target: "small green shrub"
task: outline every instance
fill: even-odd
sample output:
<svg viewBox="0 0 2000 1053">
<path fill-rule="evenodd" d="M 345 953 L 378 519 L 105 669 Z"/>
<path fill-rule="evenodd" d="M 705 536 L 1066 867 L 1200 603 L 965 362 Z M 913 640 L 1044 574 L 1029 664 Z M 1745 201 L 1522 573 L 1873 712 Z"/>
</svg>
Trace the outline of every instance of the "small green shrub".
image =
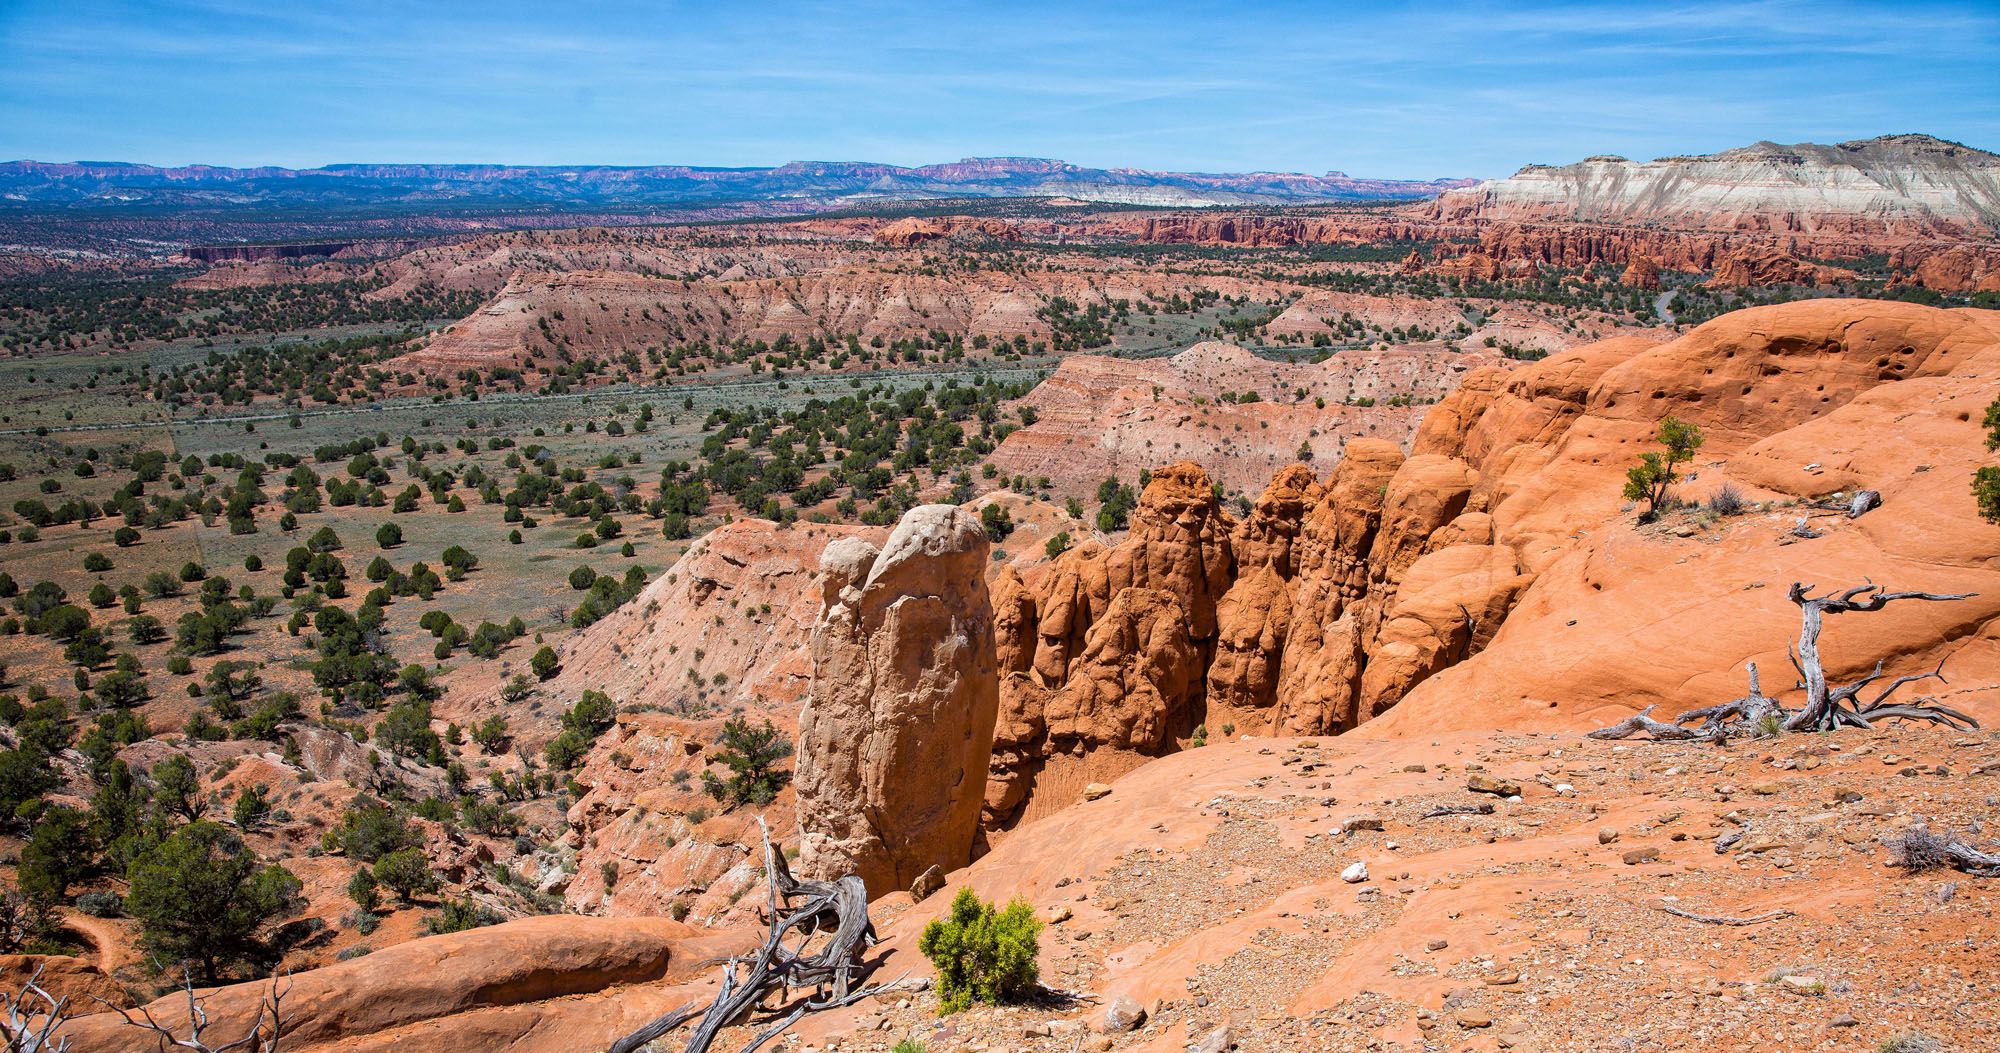
<svg viewBox="0 0 2000 1053">
<path fill-rule="evenodd" d="M 1022 999 L 1033 991 L 1038 981 L 1037 950 L 1041 923 L 1028 903 L 1017 898 L 1000 911 L 967 888 L 959 891 L 947 916 L 931 921 L 920 935 L 919 948 L 936 968 L 940 1014 L 968 1009 L 976 1002 L 995 1004 Z"/>
<path fill-rule="evenodd" d="M 725 780 L 705 771 L 702 779 L 705 790 L 716 800 L 738 804 L 769 805 L 790 779 L 792 773 L 775 769 L 776 762 L 793 754 L 793 745 L 766 719 L 761 727 L 752 726 L 744 717 L 734 717 L 726 722 L 715 759 L 729 768 L 732 774 Z"/>
<path fill-rule="evenodd" d="M 123 912 L 123 899 L 117 893 L 108 891 L 93 891 L 84 893 L 77 898 L 76 904 L 78 909 L 88 915 L 101 918 L 118 918 Z"/>
<path fill-rule="evenodd" d="M 462 899 L 445 898 L 439 913 L 426 919 L 425 926 L 430 934 L 437 935 L 464 931 L 474 928 L 497 924 L 501 920 L 499 916 L 477 904 L 468 896 Z"/>
</svg>

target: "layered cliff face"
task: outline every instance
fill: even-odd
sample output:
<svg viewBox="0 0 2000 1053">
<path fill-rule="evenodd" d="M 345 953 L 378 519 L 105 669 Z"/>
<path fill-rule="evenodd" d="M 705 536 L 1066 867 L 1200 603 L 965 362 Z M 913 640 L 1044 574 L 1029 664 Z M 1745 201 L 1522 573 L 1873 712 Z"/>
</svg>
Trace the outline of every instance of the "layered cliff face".
<svg viewBox="0 0 2000 1053">
<path fill-rule="evenodd" d="M 1275 362 L 1232 344 L 1206 341 L 1169 358 L 1137 359 L 1075 354 L 1022 400 L 1037 416 L 1032 424 L 1009 432 L 990 459 L 1009 476 L 1048 476 L 1069 490 L 1087 492 L 1108 476 L 1128 479 L 1180 459 L 1195 460 L 1225 492 L 1254 498 L 1274 476 L 1297 458 L 1302 444 L 1324 467 L 1349 439 L 1376 438 L 1406 445 L 1426 409 L 1480 365 L 1510 366 L 1511 361 L 1483 348 L 1454 353 L 1437 344 L 1337 351 L 1319 362 Z M 1272 322 L 1273 331 L 1324 331 L 1320 318 L 1350 310 L 1386 326 L 1420 326 L 1446 332 L 1462 317 L 1451 307 L 1351 294 L 1308 294 Z M 1485 334 L 1524 346 L 1567 347 L 1553 327 L 1532 325 L 1511 310 L 1499 310 L 1465 343 L 1474 349 Z M 1259 394 L 1256 401 L 1238 400 L 1245 391 Z"/>
<path fill-rule="evenodd" d="M 1531 165 L 1507 179 L 1489 180 L 1385 213 L 1300 217 L 1218 213 L 1106 216 L 1087 227 L 1099 235 L 1152 242 L 1268 246 L 1432 241 L 1432 270 L 1462 278 L 1503 281 L 1533 277 L 1536 267 L 1632 266 L 1642 259 L 1634 284 L 1646 284 L 1646 267 L 1707 273 L 1723 285 L 1822 284 L 1843 278 L 1842 271 L 1814 262 L 1889 254 L 1891 271 L 1902 280 L 1945 291 L 1969 291 L 2000 282 L 2000 193 L 2000 156 L 1922 135 L 1901 135 L 1829 145 L 1761 143 L 1712 155 L 1664 158 L 1646 162 L 1603 156 L 1561 166 Z M 1425 269 L 1418 256 L 1405 269 Z"/>
<path fill-rule="evenodd" d="M 1419 210 L 1443 221 L 1567 222 L 1656 225 L 1685 230 L 1912 236 L 1982 236 L 2000 232 L 2000 156 L 1922 135 L 1897 135 L 1831 145 L 1759 143 L 1706 156 L 1684 156 L 1637 162 L 1618 157 L 1595 157 L 1564 166 L 1529 166 L 1509 178 L 1445 193 Z"/>
<path fill-rule="evenodd" d="M 1562 166 L 1529 166 L 1508 179 L 1487 181 L 1406 210 L 1446 229 L 1469 228 L 1480 238 L 1476 251 L 1461 258 L 1576 266 L 1600 263 L 1631 264 L 1642 258 L 1671 269 L 1710 272 L 1716 285 L 1829 284 L 1854 275 L 1810 261 L 1891 252 L 1895 269 L 1916 283 L 1951 291 L 1969 291 L 2000 265 L 2000 156 L 1922 135 L 1901 135 L 1829 145 L 1760 143 L 1716 154 L 1641 161 L 1601 156 Z M 1947 255 L 1952 263 L 1926 266 L 1926 260 Z"/>
<path fill-rule="evenodd" d="M 800 718 L 796 783 L 801 840 L 800 872 L 816 878 L 858 874 L 874 896 L 907 887 L 929 867 L 952 870 L 970 861 L 983 799 L 998 703 L 993 611 L 983 576 L 990 546 L 976 516 L 954 506 L 928 505 L 908 511 L 880 550 L 858 537 L 834 542 L 822 556 L 822 608 L 811 634 L 812 691 Z"/>
</svg>

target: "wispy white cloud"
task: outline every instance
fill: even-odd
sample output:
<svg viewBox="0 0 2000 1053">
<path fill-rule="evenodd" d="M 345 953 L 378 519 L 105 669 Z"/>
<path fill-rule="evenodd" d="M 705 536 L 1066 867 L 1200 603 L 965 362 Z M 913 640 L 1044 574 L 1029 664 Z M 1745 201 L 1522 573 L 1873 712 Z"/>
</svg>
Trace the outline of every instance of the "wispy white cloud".
<svg viewBox="0 0 2000 1053">
<path fill-rule="evenodd" d="M 1096 164 L 1165 168 L 1343 169 L 1363 174 L 1488 174 L 1605 151 L 1651 156 L 1755 141 L 1921 129 L 1976 143 L 2000 146 L 2000 14 L 1989 1 L 1750 0 L 1669 5 L 1461 2 L 1351 9 L 1304 2 L 1016 4 L 773 1 L 752 7 L 612 0 L 566 8 L 520 0 L 274 4 L 244 0 L 0 0 L 0 154 L 236 163 L 480 158 L 535 162 L 769 163 L 808 156 L 918 163 L 974 153 L 1036 153 Z"/>
</svg>

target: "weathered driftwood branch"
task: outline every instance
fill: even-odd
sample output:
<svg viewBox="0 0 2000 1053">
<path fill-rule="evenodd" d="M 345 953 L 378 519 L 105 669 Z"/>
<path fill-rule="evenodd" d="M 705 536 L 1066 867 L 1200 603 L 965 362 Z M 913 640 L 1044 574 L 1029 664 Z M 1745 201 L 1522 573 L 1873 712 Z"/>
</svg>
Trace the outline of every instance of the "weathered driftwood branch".
<svg viewBox="0 0 2000 1053">
<path fill-rule="evenodd" d="M 38 984 L 45 966 L 38 966 L 19 992 L 8 992 L 0 996 L 4 1003 L 0 1010 L 0 1039 L 5 1039 L 4 1049 L 10 1053 L 66 1053 L 70 1048 L 70 1039 L 55 1035 L 68 1018 L 69 998 L 56 998 Z"/>
<path fill-rule="evenodd" d="M 689 1003 L 657 1018 L 638 1030 L 620 1039 L 609 1048 L 609 1053 L 632 1053 L 666 1034 L 702 1011 L 698 1003 Z"/>
<path fill-rule="evenodd" d="M 1669 904 L 1662 904 L 1659 909 L 1671 915 L 1703 923 L 1733 926 L 1745 926 L 1791 916 L 1795 913 L 1787 909 L 1776 909 L 1752 916 L 1738 917 L 1702 914 L 1682 909 Z"/>
<path fill-rule="evenodd" d="M 1467 815 L 1491 815 L 1495 810 L 1495 806 L 1489 802 L 1476 802 L 1472 803 L 1438 805 L 1419 817 L 1423 819 Z"/>
<path fill-rule="evenodd" d="M 1721 742 L 1732 736 L 1744 734 L 1760 734 L 1775 728 L 1787 713 L 1776 700 L 1762 693 L 1757 665 L 1747 662 L 1748 694 L 1724 704 L 1687 711 L 1668 724 L 1651 718 L 1652 706 L 1616 725 L 1589 733 L 1590 737 L 1602 739 L 1620 739 L 1643 733 L 1653 741 L 1702 741 Z"/>
<path fill-rule="evenodd" d="M 708 1053 L 722 1029 L 738 1021 L 774 993 L 786 998 L 793 989 L 810 989 L 812 993 L 776 1011 L 776 1017 L 753 1036 L 740 1053 L 753 1053 L 809 1013 L 849 1005 L 895 988 L 895 984 L 868 986 L 861 983 L 874 966 L 863 961 L 864 952 L 877 938 L 868 916 L 866 891 L 860 879 L 852 874 L 832 882 L 797 880 L 764 829 L 763 835 L 771 929 L 756 953 L 725 959 L 721 987 L 708 1007 L 684 1006 L 660 1017 L 610 1046 L 610 1053 L 629 1053 L 699 1016 L 687 1042 L 686 1053 Z"/>
<path fill-rule="evenodd" d="M 1882 679 L 1885 665 L 1880 661 L 1872 672 L 1846 685 L 1831 686 L 1826 679 L 1818 644 L 1824 616 L 1852 611 L 1877 611 L 1895 600 L 1952 601 L 1976 595 L 1892 592 L 1871 583 L 1816 597 L 1810 584 L 1794 583 L 1787 596 L 1801 608 L 1801 633 L 1795 644 L 1788 644 L 1787 655 L 1798 674 L 1796 689 L 1805 691 L 1805 706 L 1794 711 L 1762 693 L 1755 663 L 1748 663 L 1749 694 L 1728 703 L 1686 711 L 1669 724 L 1650 717 L 1653 706 L 1612 726 L 1588 733 L 1595 739 L 1621 739 L 1645 734 L 1650 741 L 1722 741 L 1741 734 L 1765 734 L 1778 729 L 1789 731 L 1829 731 L 1841 727 L 1868 728 L 1880 720 L 1922 720 L 1965 731 L 1979 726 L 1977 720 L 1928 696 L 1905 702 L 1890 702 L 1890 696 L 1906 685 L 1931 680 L 1945 683 L 1942 662 L 1930 672 L 1895 677 L 1864 701 L 1861 694 Z"/>
<path fill-rule="evenodd" d="M 1650 715 L 1657 705 L 1652 705 L 1614 725 L 1587 733 L 1588 737 L 1603 740 L 1622 739 L 1644 733 L 1654 741 L 1669 741 L 1712 740 L 1717 736 L 1701 730 L 1687 728 L 1653 719 Z"/>
</svg>

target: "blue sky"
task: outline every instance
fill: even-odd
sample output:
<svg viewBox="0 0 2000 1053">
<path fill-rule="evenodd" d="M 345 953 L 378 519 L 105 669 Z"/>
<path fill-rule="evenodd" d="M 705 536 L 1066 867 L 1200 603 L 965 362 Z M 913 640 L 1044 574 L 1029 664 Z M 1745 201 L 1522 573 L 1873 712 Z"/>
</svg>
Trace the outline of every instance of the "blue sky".
<svg viewBox="0 0 2000 1053">
<path fill-rule="evenodd" d="M 766 165 L 797 159 L 923 163 L 979 155 L 1055 156 L 1081 164 L 1213 171 L 1282 170 L 1394 177 L 1507 174 L 1525 162 L 1559 163 L 1602 152 L 1642 157 L 1711 151 L 1763 139 L 1829 141 L 1914 130 L 2000 150 L 2000 2 L 1909 3 L 1704 2 L 1355 5 L 1278 3 L 737 3 L 483 2 L 0 0 L 0 158 L 310 166 L 345 161 Z"/>
</svg>

